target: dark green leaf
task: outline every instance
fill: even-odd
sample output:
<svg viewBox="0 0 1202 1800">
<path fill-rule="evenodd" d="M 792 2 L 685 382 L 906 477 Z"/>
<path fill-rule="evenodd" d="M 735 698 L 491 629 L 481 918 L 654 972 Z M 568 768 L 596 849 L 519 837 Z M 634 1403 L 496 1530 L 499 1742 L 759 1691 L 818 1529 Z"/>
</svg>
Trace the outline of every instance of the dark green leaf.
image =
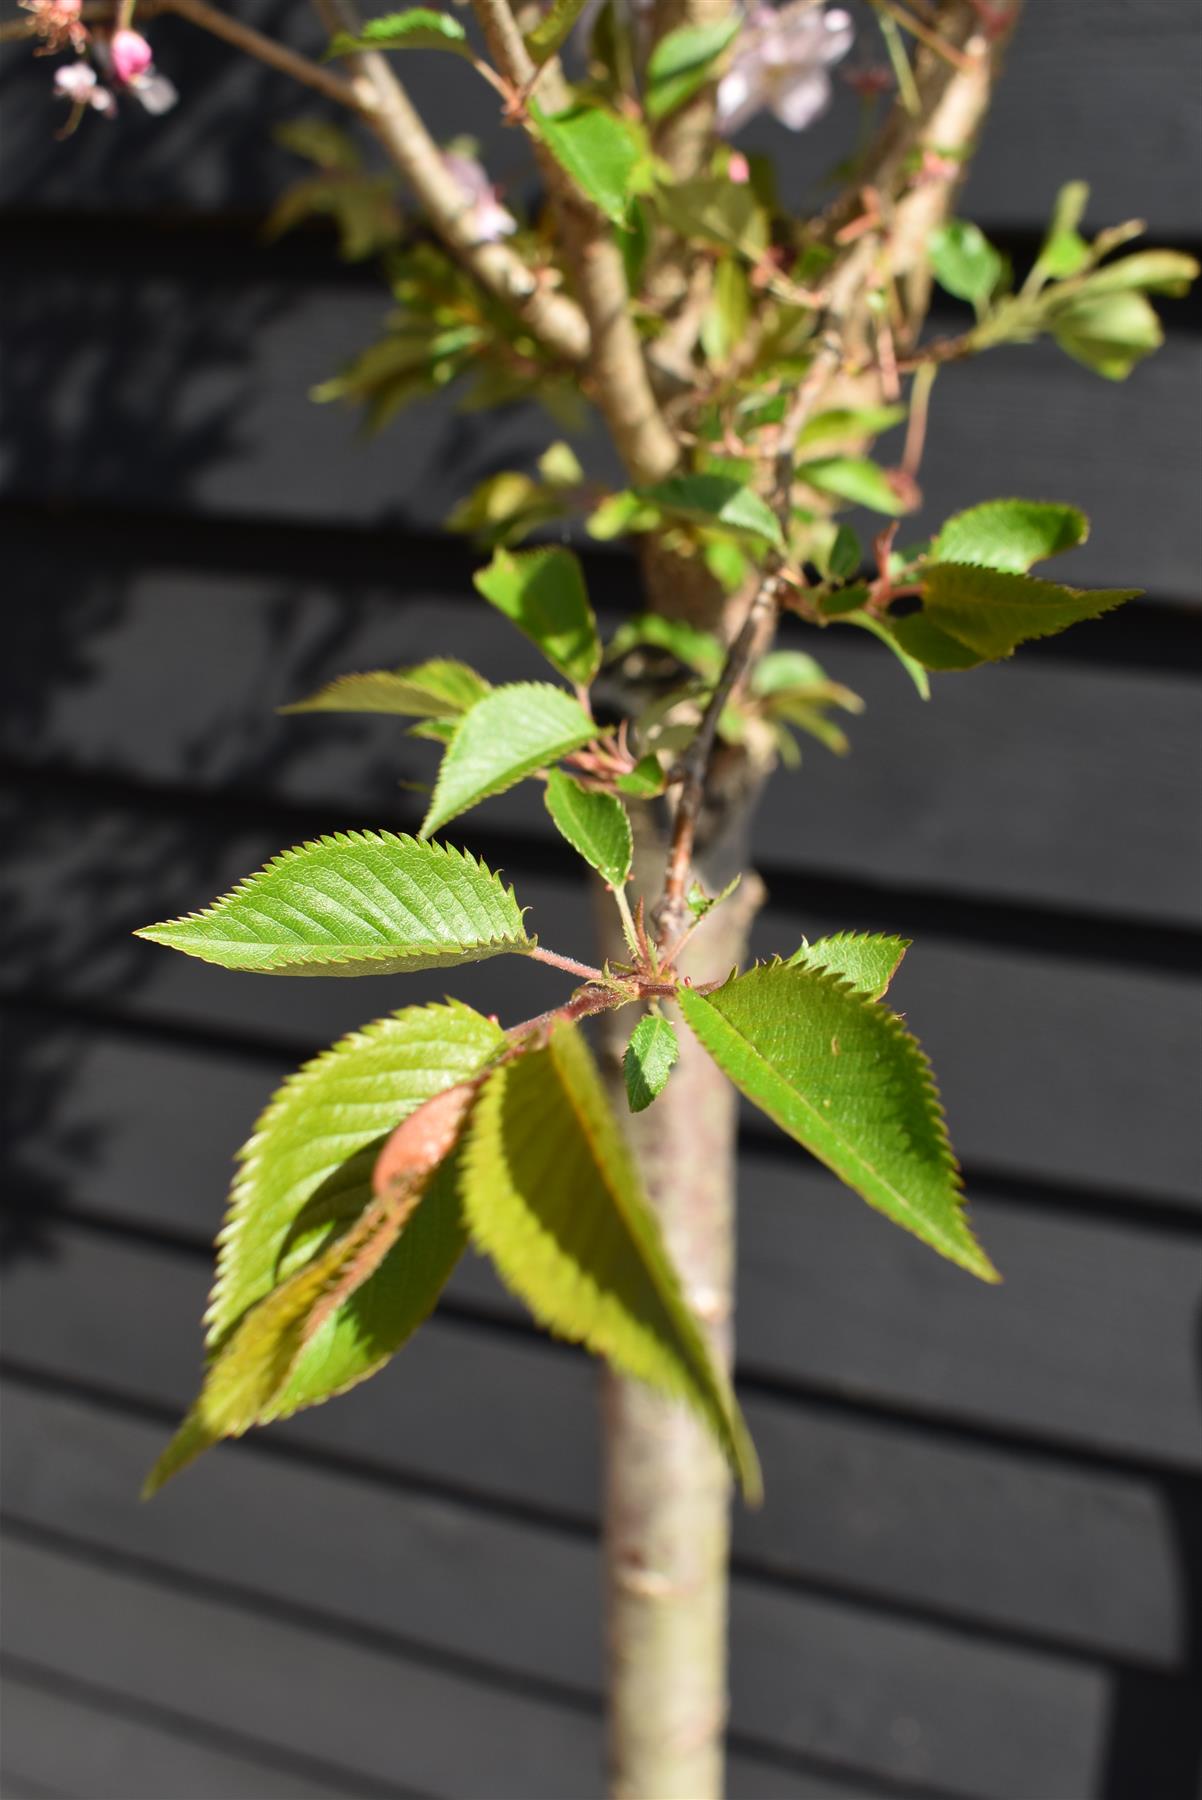
<svg viewBox="0 0 1202 1800">
<path fill-rule="evenodd" d="M 735 1085 L 781 1127 L 872 1204 L 948 1258 L 988 1281 L 998 1277 L 966 1223 L 958 1166 L 952 1154 L 928 1061 L 895 1014 L 849 989 L 842 980 L 817 968 L 760 965 L 705 997 L 685 987 L 678 996 L 686 1020 Z"/>
<path fill-rule="evenodd" d="M 922 624 L 946 635 L 981 660 L 996 660 L 1009 656 L 1021 642 L 1057 634 L 1077 622 L 1097 617 L 1136 596 L 1138 590 L 1078 590 L 1025 575 L 960 564 L 934 563 L 925 572 Z M 930 663 L 920 648 L 914 619 L 900 621 L 894 630 L 902 646 L 932 667 L 964 666 L 957 663 Z"/>
<path fill-rule="evenodd" d="M 666 513 L 694 524 L 717 527 L 759 539 L 779 549 L 784 547 L 779 521 L 766 502 L 757 494 L 738 480 L 720 474 L 705 473 L 675 476 L 642 491 L 640 496 Z"/>
<path fill-rule="evenodd" d="M 660 1015 L 648 1014 L 643 1017 L 635 1027 L 624 1054 L 623 1069 L 630 1111 L 636 1113 L 645 1110 L 664 1089 L 679 1055 L 679 1045 L 675 1030 L 669 1021 Z"/>
<path fill-rule="evenodd" d="M 629 877 L 633 855 L 633 841 L 630 823 L 623 805 L 609 794 L 584 788 L 577 780 L 561 771 L 553 770 L 548 777 L 545 793 L 546 806 L 560 833 L 611 888 L 623 887 Z"/>
</svg>

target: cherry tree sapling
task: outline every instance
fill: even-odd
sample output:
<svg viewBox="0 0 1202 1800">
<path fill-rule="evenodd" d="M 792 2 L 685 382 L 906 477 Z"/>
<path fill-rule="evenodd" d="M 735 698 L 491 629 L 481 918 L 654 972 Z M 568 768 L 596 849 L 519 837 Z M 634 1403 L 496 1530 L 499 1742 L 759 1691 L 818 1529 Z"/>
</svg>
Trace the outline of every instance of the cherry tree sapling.
<svg viewBox="0 0 1202 1800">
<path fill-rule="evenodd" d="M 209 1446 L 337 1395 L 382 1367 L 420 1326 L 470 1243 L 547 1328 L 604 1358 L 611 1780 L 616 1795 L 704 1800 L 722 1791 L 729 1475 L 759 1504 L 760 1468 L 733 1390 L 733 1133 L 739 1094 L 887 1218 L 985 1284 L 999 1278 L 970 1224 L 930 1065 L 886 995 L 908 943 L 892 935 L 794 936 L 748 967 L 746 935 L 761 892 L 748 863 L 749 821 L 769 772 L 800 763 L 799 737 L 841 755 L 861 701 L 821 667 L 824 636 L 869 632 L 924 703 L 936 686 L 1133 598 L 1063 585 L 1043 565 L 1084 541 L 1087 519 L 1063 500 L 982 497 L 919 543 L 898 535 L 916 507 L 935 383 L 987 348 L 1046 339 L 1105 379 L 1122 380 L 1162 337 L 1149 295 L 1182 293 L 1198 270 L 1182 253 L 1130 248 L 1139 224 L 1085 233 L 1086 187 L 1062 187 L 1035 261 L 1019 272 L 955 204 L 1018 11 L 1018 0 L 866 0 L 852 11 L 808 0 L 744 11 L 719 0 L 471 0 L 474 17 L 423 6 L 363 20 L 350 0 L 317 0 L 313 58 L 200 0 L 61 0 L 22 0 L 28 17 L 4 31 L 61 58 L 47 84 L 70 109 L 66 130 L 104 131 L 130 102 L 160 114 L 179 101 L 145 34 L 168 11 L 292 77 L 347 115 L 295 118 L 278 135 L 310 168 L 270 218 L 275 235 L 317 215 L 334 223 L 345 258 L 377 258 L 395 303 L 382 335 L 315 394 L 360 407 L 375 430 L 422 397 L 451 389 L 476 408 L 534 400 L 559 424 L 537 466 L 499 472 L 462 497 L 449 524 L 482 546 L 475 587 L 546 659 L 546 678 L 499 685 L 455 656 L 343 675 L 285 711 L 385 714 L 431 745 L 439 766 L 419 831 L 351 830 L 287 849 L 213 904 L 140 935 L 231 970 L 333 978 L 449 967 L 507 954 L 563 971 L 564 1001 L 540 1016 L 502 1023 L 454 999 L 398 1008 L 341 1040 L 284 1082 L 243 1149 L 219 1246 L 202 1392 L 147 1481 L 151 1492 Z M 599 946 L 551 947 L 506 882 L 458 842 L 465 814 L 521 782 L 539 783 L 552 824 L 593 872 L 606 909 Z M 859 98 L 863 130 L 819 211 L 793 216 L 768 158 L 739 148 L 736 134 L 759 112 L 800 133 L 825 109 L 839 80 Z M 499 189 L 470 139 L 436 140 L 408 85 L 423 57 L 450 55 L 481 77 L 480 97 L 528 146 L 538 199 Z M 582 539 L 627 541 L 642 595 L 605 641 L 574 549 Z M 623 474 L 602 486 L 566 440 L 590 409 L 603 421 Z M 967 306 L 962 330 L 941 338 L 924 331 L 933 283 Z M 840 515 L 853 504 L 882 520 L 866 547 Z"/>
</svg>

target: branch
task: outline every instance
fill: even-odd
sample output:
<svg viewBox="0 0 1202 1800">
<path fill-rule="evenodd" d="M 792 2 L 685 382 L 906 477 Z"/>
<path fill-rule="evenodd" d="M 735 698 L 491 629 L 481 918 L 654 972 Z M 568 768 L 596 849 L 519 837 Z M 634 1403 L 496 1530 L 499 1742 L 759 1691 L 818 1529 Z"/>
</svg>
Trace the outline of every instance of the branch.
<svg viewBox="0 0 1202 1800">
<path fill-rule="evenodd" d="M 986 110 L 1000 47 L 972 28 L 973 13 L 953 0 L 960 36 L 946 33 L 958 60 L 952 63 L 930 51 L 918 78 L 924 113 L 913 120 L 899 108 L 879 142 L 870 180 L 890 200 L 906 179 L 909 155 L 931 130 L 939 130 L 938 145 L 946 152 L 968 147 Z M 771 552 L 695 735 L 678 767 L 680 786 L 662 896 L 654 916 L 661 947 L 679 935 L 687 910 L 685 895 L 709 768 L 721 713 L 775 620 L 783 585 L 784 554 Z M 844 367 L 848 332 L 879 276 L 882 251 L 894 245 L 883 216 L 838 257 L 826 281 L 826 299 L 809 368 L 784 421 L 775 454 L 771 504 L 785 535 L 789 524 L 796 444 L 830 382 Z M 921 228 L 923 242 L 933 220 L 926 190 L 920 188 L 897 207 L 898 236 L 908 252 Z M 940 208 L 947 207 L 950 184 L 943 184 L 935 199 Z M 903 211 L 911 197 L 919 204 L 921 218 Z M 1013 19 L 1022 0 L 1014 0 Z"/>
<path fill-rule="evenodd" d="M 441 153 L 385 57 L 377 52 L 364 52 L 351 59 L 360 79 L 355 84 L 362 111 L 392 162 L 412 187 L 433 229 L 484 287 L 513 309 L 543 346 L 571 365 L 584 362 L 589 352 L 589 326 L 576 303 L 551 289 L 509 246 L 498 242 L 480 243 L 471 226 L 473 205 L 445 165 Z M 354 0 L 315 0 L 329 31 L 342 30 L 358 37 L 362 27 Z"/>
<path fill-rule="evenodd" d="M 604 217 L 581 195 L 557 161 L 540 147 L 537 158 L 556 208 L 564 252 L 588 323 L 591 347 L 586 361 L 596 400 L 631 480 L 641 484 L 657 481 L 669 474 L 679 461 L 680 446 L 660 410 L 644 360 L 642 344 L 631 315 L 631 299 L 621 254 Z M 549 105 L 556 110 L 555 87 L 567 99 L 557 70 L 536 71 L 507 0 L 472 0 L 496 68 L 518 92 L 527 92 L 536 75 L 543 83 Z"/>
</svg>

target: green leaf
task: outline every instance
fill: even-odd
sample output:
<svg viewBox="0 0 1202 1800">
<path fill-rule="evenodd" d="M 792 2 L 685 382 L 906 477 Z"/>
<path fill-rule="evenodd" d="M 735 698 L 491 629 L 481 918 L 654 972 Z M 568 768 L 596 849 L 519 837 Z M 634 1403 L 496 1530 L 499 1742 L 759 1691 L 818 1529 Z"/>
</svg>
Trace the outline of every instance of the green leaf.
<svg viewBox="0 0 1202 1800">
<path fill-rule="evenodd" d="M 860 934 L 847 932 L 804 944 L 786 961 L 786 966 L 824 969 L 841 977 L 871 1000 L 879 1000 L 887 990 L 906 951 L 910 946 L 910 940 L 880 934 Z"/>
<path fill-rule="evenodd" d="M 555 55 L 567 40 L 585 7 L 587 0 L 554 0 L 548 10 L 535 26 L 524 35 L 526 47 L 534 63 L 541 65 Z"/>
<path fill-rule="evenodd" d="M 301 1068 L 278 1090 L 242 1151 L 219 1244 L 218 1271 L 207 1318 L 210 1355 L 214 1358 L 246 1327 L 243 1355 L 250 1359 L 253 1393 L 226 1385 L 243 1357 L 228 1365 L 214 1393 L 195 1409 L 151 1476 L 154 1488 L 226 1431 L 281 1417 L 343 1391 L 376 1371 L 407 1339 L 432 1309 L 466 1242 L 461 1210 L 449 1171 L 438 1174 L 378 1268 L 302 1348 L 293 1329 L 306 1318 L 311 1294 L 300 1291 L 318 1265 L 322 1287 L 350 1252 L 345 1233 L 367 1215 L 372 1202 L 372 1173 L 381 1148 L 398 1123 L 434 1096 L 475 1076 L 505 1043 L 500 1027 L 457 1002 L 404 1009 L 345 1038 Z M 282 1284 L 299 1280 L 300 1288 L 264 1318 L 263 1306 Z"/>
<path fill-rule="evenodd" d="M 907 512 L 907 504 L 892 487 L 884 470 L 869 458 L 832 456 L 800 464 L 795 471 L 798 479 L 821 491 L 891 516 L 899 516 Z"/>
<path fill-rule="evenodd" d="M 386 974 L 453 965 L 533 948 L 513 893 L 491 870 L 464 851 L 382 831 L 334 834 L 283 853 L 202 912 L 146 928 L 134 934 L 227 968 L 279 974 L 330 975 Z"/>
<path fill-rule="evenodd" d="M 813 415 L 800 434 L 796 443 L 799 449 L 808 447 L 814 443 L 834 439 L 874 437 L 903 421 L 907 415 L 906 406 L 891 405 L 858 409 L 846 408 L 833 409 Z"/>
<path fill-rule="evenodd" d="M 600 666 L 601 648 L 579 558 L 565 548 L 549 547 L 515 553 L 499 548 L 488 567 L 477 572 L 473 579 L 478 591 L 517 626 L 538 648 L 559 673 L 578 686 L 588 687 Z"/>
<path fill-rule="evenodd" d="M 278 709 L 283 715 L 324 711 L 378 713 L 437 719 L 455 719 L 491 691 L 490 684 L 467 665 L 452 659 L 433 659 L 421 664 L 396 669 L 350 674 L 339 677 L 309 697 Z"/>
<path fill-rule="evenodd" d="M 839 977 L 818 969 L 777 964 L 758 966 L 705 997 L 686 987 L 678 995 L 687 1023 L 741 1092 L 866 1200 L 942 1254 L 985 1280 L 997 1280 L 996 1272 L 974 1238 L 965 1217 L 960 1179 L 927 1058 L 893 1012 L 849 989 Z"/>
<path fill-rule="evenodd" d="M 1076 547 L 1087 539 L 1090 525 L 1084 512 L 1069 505 L 1014 499 L 988 501 L 948 518 L 931 547 L 931 560 L 948 563 L 977 564 L 994 569 L 1025 573 L 1034 563 Z"/>
<path fill-rule="evenodd" d="M 926 701 L 930 696 L 930 683 L 927 678 L 927 667 L 898 640 L 898 627 L 913 624 L 915 619 L 894 619 L 888 623 L 869 612 L 858 610 L 842 616 L 843 625 L 856 625 L 864 632 L 871 632 L 898 660 L 918 690 L 918 697 Z"/>
<path fill-rule="evenodd" d="M 645 154 L 637 131 L 624 120 L 600 106 L 580 102 L 559 113 L 550 114 L 533 102 L 529 112 L 541 140 L 579 189 L 616 225 L 624 224 L 633 190 L 632 177 Z"/>
<path fill-rule="evenodd" d="M 769 215 L 751 183 L 735 184 L 724 175 L 701 177 L 656 189 L 655 202 L 667 226 L 684 239 L 736 250 L 749 261 L 757 265 L 768 246 L 770 235 Z"/>
<path fill-rule="evenodd" d="M 620 792 L 637 799 L 653 798 L 663 793 L 667 784 L 665 773 L 656 756 L 650 754 L 641 758 L 629 772 L 616 778 L 615 785 Z"/>
<path fill-rule="evenodd" d="M 274 141 L 287 150 L 314 163 L 323 170 L 348 174 L 358 173 L 362 166 L 362 157 L 352 137 L 330 121 L 314 116 L 286 121 L 274 127 L 271 134 Z"/>
<path fill-rule="evenodd" d="M 493 691 L 463 716 L 441 765 L 431 804 L 419 834 L 424 838 L 485 799 L 507 790 L 537 770 L 549 767 L 596 735 L 596 726 L 577 699 L 549 683 L 509 684 Z"/>
<path fill-rule="evenodd" d="M 1173 297 L 1183 297 L 1200 272 L 1199 262 L 1188 254 L 1170 250 L 1148 250 L 1133 253 L 1107 265 L 1091 274 L 1082 291 L 1092 297 L 1129 290 L 1158 293 Z"/>
<path fill-rule="evenodd" d="M 702 318 L 700 333 L 701 344 L 707 358 L 714 362 L 723 362 L 744 342 L 751 314 L 751 290 L 747 271 L 744 264 L 731 255 L 719 261 L 714 272 L 712 298 Z"/>
<path fill-rule="evenodd" d="M 782 550 L 784 546 L 780 524 L 768 504 L 757 494 L 738 480 L 721 474 L 698 473 L 671 477 L 651 487 L 640 490 L 641 497 L 671 515 L 701 526 L 721 527 L 731 532 L 752 536 Z"/>
<path fill-rule="evenodd" d="M 878 635 L 893 648 L 903 664 L 923 671 L 950 672 L 978 667 L 984 659 L 934 623 L 922 612 L 894 621 L 889 627 L 882 624 Z M 929 682 L 924 690 L 920 688 L 924 699 L 929 699 Z"/>
<path fill-rule="evenodd" d="M 629 877 L 633 855 L 632 831 L 625 809 L 613 795 L 587 789 L 578 781 L 560 770 L 553 770 L 548 777 L 545 795 L 547 809 L 560 833 L 611 888 L 622 888 Z"/>
<path fill-rule="evenodd" d="M 756 1458 L 726 1375 L 711 1354 L 700 1326 L 690 1312 L 584 1040 L 574 1026 L 559 1025 L 546 1044 L 500 1066 L 488 1080 L 473 1114 L 463 1148 L 461 1192 L 472 1241 L 492 1259 L 502 1278 L 552 1331 L 604 1355 L 616 1368 L 692 1405 L 709 1424 L 752 1497 L 759 1494 Z"/>
<path fill-rule="evenodd" d="M 644 645 L 665 651 L 709 682 L 717 681 L 725 661 L 725 649 L 716 637 L 682 620 L 669 619 L 658 614 L 642 614 L 623 622 L 606 648 L 606 661 L 615 660 Z"/>
<path fill-rule="evenodd" d="M 928 245 L 932 269 L 936 279 L 948 293 L 972 303 L 978 312 L 982 311 L 1001 283 L 1006 271 L 1004 259 L 975 224 L 967 221 L 953 220 L 930 233 Z"/>
<path fill-rule="evenodd" d="M 1069 305 L 1057 308 L 1051 315 L 1049 327 L 1057 344 L 1071 357 L 1108 379 L 1124 380 L 1138 361 L 1155 350 L 1163 343 L 1163 331 L 1156 313 L 1142 292 L 1120 291 L 1091 297 L 1087 291 Z"/>
<path fill-rule="evenodd" d="M 645 1110 L 662 1092 L 679 1057 L 679 1045 L 676 1033 L 670 1022 L 661 1015 L 647 1014 L 636 1025 L 624 1054 L 623 1069 L 630 1111 L 636 1113 Z"/>
<path fill-rule="evenodd" d="M 439 10 L 419 7 L 375 18 L 364 23 L 357 34 L 342 32 L 334 36 L 326 52 L 327 59 L 369 51 L 382 51 L 432 49 L 447 51 L 471 59 L 472 53 L 464 27 L 450 14 Z"/>
<path fill-rule="evenodd" d="M 829 578 L 838 581 L 850 581 L 857 575 L 863 559 L 862 548 L 858 536 L 852 528 L 845 524 L 839 524 L 827 554 L 825 572 Z"/>
<path fill-rule="evenodd" d="M 622 490 L 609 496 L 598 505 L 586 521 L 586 530 L 590 536 L 599 541 L 607 541 L 629 534 L 649 531 L 657 528 L 661 521 L 659 509 L 648 504 L 631 490 Z"/>
<path fill-rule="evenodd" d="M 741 883 L 742 877 L 741 873 L 735 875 L 720 892 L 713 896 L 707 895 L 699 882 L 695 880 L 691 883 L 686 893 L 686 903 L 693 918 L 698 921 L 705 917 L 708 913 L 731 897 Z"/>
<path fill-rule="evenodd" d="M 977 660 L 996 660 L 1009 656 L 1021 642 L 1054 635 L 1083 620 L 1097 617 L 1136 596 L 1139 590 L 1080 590 L 1015 573 L 942 562 L 927 566 L 921 620 L 974 653 Z M 904 648 L 926 662 L 912 619 L 900 620 L 893 629 Z M 950 665 L 927 663 L 934 667 Z"/>
<path fill-rule="evenodd" d="M 656 122 L 668 116 L 696 93 L 711 76 L 713 64 L 738 34 L 742 21 L 736 12 L 724 18 L 697 25 L 682 25 L 669 32 L 655 45 L 647 62 L 644 104 L 647 116 Z"/>
</svg>

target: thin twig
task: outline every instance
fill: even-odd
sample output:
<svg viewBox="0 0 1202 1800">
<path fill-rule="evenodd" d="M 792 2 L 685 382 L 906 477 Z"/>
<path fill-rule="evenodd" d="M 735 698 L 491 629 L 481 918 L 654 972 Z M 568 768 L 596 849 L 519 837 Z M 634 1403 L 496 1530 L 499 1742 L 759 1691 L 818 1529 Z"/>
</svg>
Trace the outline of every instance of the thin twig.
<svg viewBox="0 0 1202 1800">
<path fill-rule="evenodd" d="M 480 242 L 472 223 L 475 202 L 465 195 L 385 56 L 365 51 L 350 59 L 359 77 L 355 89 L 364 95 L 363 110 L 392 162 L 412 187 L 432 228 L 486 289 L 507 304 L 545 348 L 572 365 L 583 363 L 589 352 L 589 324 L 575 302 L 554 290 L 543 276 L 531 269 L 512 247 L 500 242 Z M 342 30 L 357 38 L 363 26 L 354 0 L 314 0 L 330 31 Z"/>
<path fill-rule="evenodd" d="M 161 11 L 173 13 L 257 59 L 357 113 L 370 113 L 370 97 L 336 72 L 320 65 L 202 0 L 141 0 L 140 12 L 145 18 Z"/>
<path fill-rule="evenodd" d="M 564 971 L 578 975 L 591 982 L 603 983 L 605 979 L 604 972 L 597 968 L 539 946 L 527 952 L 532 959 Z"/>
</svg>

